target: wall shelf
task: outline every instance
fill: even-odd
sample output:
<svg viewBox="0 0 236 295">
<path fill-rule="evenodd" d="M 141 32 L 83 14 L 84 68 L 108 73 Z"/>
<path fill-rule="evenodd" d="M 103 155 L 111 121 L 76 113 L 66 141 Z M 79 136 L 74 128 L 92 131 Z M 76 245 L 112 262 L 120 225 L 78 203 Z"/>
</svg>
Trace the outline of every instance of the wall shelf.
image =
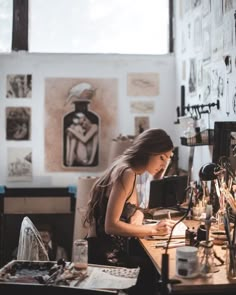
<svg viewBox="0 0 236 295">
<path fill-rule="evenodd" d="M 214 129 L 208 129 L 204 130 L 191 137 L 180 137 L 181 143 L 181 145 L 190 146 L 198 146 L 209 145 L 213 145 L 214 139 Z"/>
</svg>

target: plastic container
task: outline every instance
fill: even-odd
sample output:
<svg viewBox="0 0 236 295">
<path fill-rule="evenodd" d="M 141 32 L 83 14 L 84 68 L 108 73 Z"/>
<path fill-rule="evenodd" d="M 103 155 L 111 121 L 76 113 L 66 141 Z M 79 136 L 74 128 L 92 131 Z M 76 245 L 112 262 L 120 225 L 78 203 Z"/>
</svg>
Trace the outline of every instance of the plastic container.
<svg viewBox="0 0 236 295">
<path fill-rule="evenodd" d="M 191 246 L 184 246 L 176 249 L 176 275 L 183 278 L 193 278 L 199 275 L 199 271 L 198 252 L 198 248 Z"/>
</svg>

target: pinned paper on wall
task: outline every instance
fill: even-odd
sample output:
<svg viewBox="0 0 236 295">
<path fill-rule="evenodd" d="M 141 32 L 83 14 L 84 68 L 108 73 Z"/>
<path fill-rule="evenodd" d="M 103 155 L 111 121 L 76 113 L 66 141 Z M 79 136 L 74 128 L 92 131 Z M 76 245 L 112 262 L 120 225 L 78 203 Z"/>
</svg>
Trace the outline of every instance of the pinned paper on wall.
<svg viewBox="0 0 236 295">
<path fill-rule="evenodd" d="M 160 92 L 160 78 L 158 73 L 129 73 L 127 77 L 127 95 L 130 96 L 158 96 Z"/>
</svg>

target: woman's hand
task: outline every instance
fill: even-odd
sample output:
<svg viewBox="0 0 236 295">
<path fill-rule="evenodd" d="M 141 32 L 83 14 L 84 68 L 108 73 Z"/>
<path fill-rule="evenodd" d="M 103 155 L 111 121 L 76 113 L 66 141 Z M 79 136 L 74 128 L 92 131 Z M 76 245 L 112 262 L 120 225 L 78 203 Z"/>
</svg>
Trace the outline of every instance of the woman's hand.
<svg viewBox="0 0 236 295">
<path fill-rule="evenodd" d="M 166 219 L 159 222 L 159 223 L 154 226 L 153 227 L 153 233 L 154 231 L 153 235 L 166 235 L 170 233 L 173 226 L 175 225 L 176 221 L 168 219 Z"/>
<path fill-rule="evenodd" d="M 136 210 L 136 211 L 130 219 L 130 224 L 141 225 L 142 225 L 144 217 L 143 211 L 142 213 L 140 210 Z"/>
</svg>

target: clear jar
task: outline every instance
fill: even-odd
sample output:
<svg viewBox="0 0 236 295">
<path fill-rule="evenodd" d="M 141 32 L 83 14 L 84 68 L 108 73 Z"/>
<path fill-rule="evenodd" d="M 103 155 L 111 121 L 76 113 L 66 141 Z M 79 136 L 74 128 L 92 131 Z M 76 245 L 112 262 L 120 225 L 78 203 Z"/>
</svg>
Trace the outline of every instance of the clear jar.
<svg viewBox="0 0 236 295">
<path fill-rule="evenodd" d="M 228 278 L 236 280 L 236 245 L 228 245 L 226 249 L 226 273 Z"/>
<path fill-rule="evenodd" d="M 198 253 L 199 259 L 199 267 L 200 275 L 204 277 L 211 277 L 214 272 L 216 272 L 214 258 L 213 241 L 201 241 L 199 245 Z"/>
<path fill-rule="evenodd" d="M 78 239 L 74 241 L 73 246 L 73 258 L 74 268 L 77 270 L 86 270 L 88 266 L 88 244 L 87 240 L 83 239 Z"/>
</svg>

